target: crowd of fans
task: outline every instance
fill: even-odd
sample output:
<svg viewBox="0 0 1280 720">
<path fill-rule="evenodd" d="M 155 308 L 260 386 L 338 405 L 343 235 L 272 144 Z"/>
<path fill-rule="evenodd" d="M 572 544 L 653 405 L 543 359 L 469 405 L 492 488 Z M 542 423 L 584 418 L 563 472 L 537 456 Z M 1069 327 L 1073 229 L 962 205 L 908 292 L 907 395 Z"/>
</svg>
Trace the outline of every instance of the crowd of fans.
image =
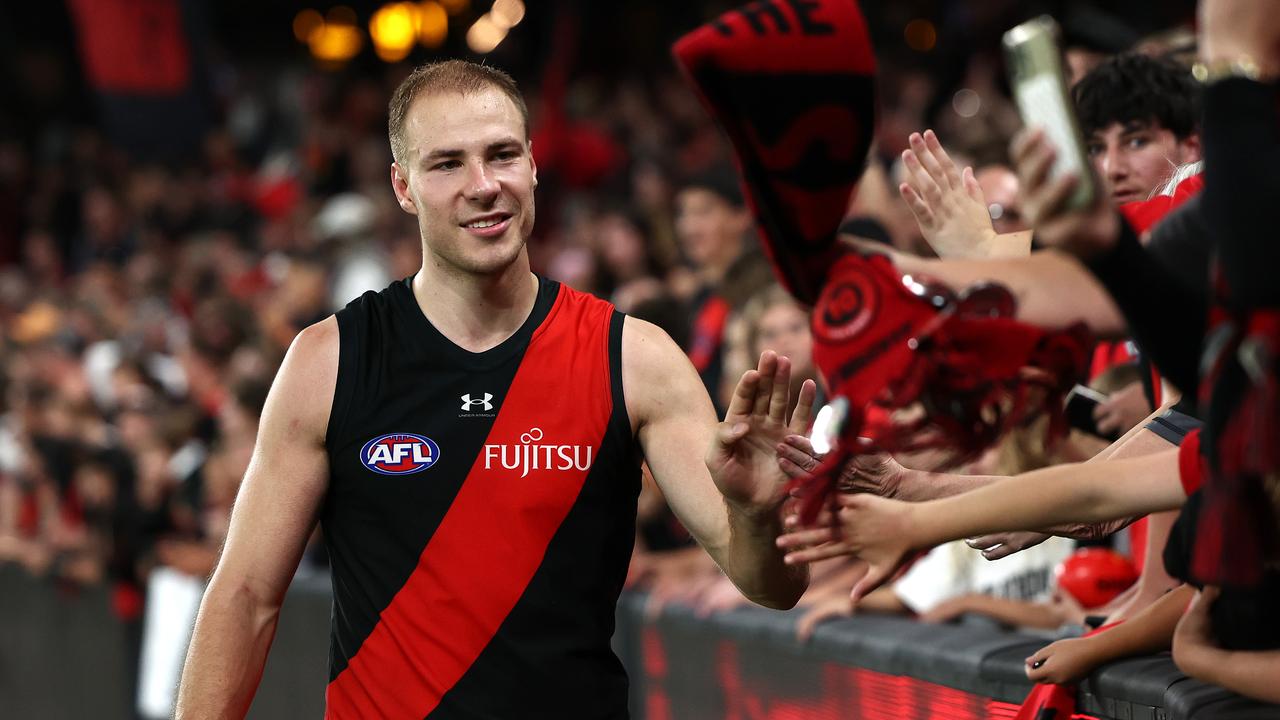
<svg viewBox="0 0 1280 720">
<path fill-rule="evenodd" d="M 0 561 L 67 588 L 109 584 L 121 620 L 138 623 L 151 570 L 161 565 L 201 579 L 213 569 L 273 375 L 295 334 L 364 292 L 416 272 L 422 257 L 415 221 L 400 211 L 389 188 L 384 101 L 400 76 L 372 78 L 290 69 L 271 82 L 225 89 L 221 119 L 185 163 L 131 157 L 94 125 L 52 128 L 35 144 L 0 137 L 0 183 L 22 202 L 5 226 L 17 239 L 17 252 L 0 276 Z M 638 78 L 621 76 L 611 86 L 548 83 L 531 96 L 541 215 L 529 248 L 534 269 L 660 325 L 685 348 L 721 409 L 737 378 L 765 348 L 791 357 L 796 384 L 814 376 L 806 311 L 773 282 L 720 134 L 673 69 Z M 1141 574 L 1132 588 L 1110 599 L 1058 587 L 1053 570 L 1073 555 L 1074 541 L 1024 533 L 941 545 L 889 587 L 852 602 L 848 593 L 860 568 L 846 557 L 817 563 L 797 631 L 803 640 L 822 620 L 858 612 L 912 613 L 931 623 L 974 612 L 1057 635 L 1080 634 L 1089 614 L 1146 623 L 1126 644 L 1108 634 L 1057 641 L 1029 661 L 1028 675 L 1039 682 L 1073 682 L 1107 659 L 1169 648 L 1176 623 L 1195 590 L 1168 576 L 1161 557 L 1176 512 L 1153 515 L 1142 534 L 1095 528 L 1062 534 L 1110 544 L 1133 559 Z M 844 230 L 850 238 L 882 244 L 902 255 L 946 258 L 986 252 L 954 232 L 976 227 L 1029 245 L 1014 165 L 1004 151 L 1017 127 L 1017 113 L 980 57 L 969 71 L 983 103 L 977 114 L 929 110 L 930 78 L 903 72 L 885 94 L 872 162 L 849 208 Z M 1089 156 L 1116 204 L 1159 196 L 1178 169 L 1200 161 L 1198 90 L 1190 74 L 1186 32 L 1134 41 L 1123 54 L 1080 48 L 1068 56 Z M 1091 383 L 1109 397 L 1096 411 L 1097 434 L 1075 432 L 1068 441 L 1045 449 L 1043 422 L 1015 433 L 965 472 L 990 479 L 1092 457 L 1178 398 L 1153 382 L 1130 342 L 1099 346 Z M 678 601 L 710 614 L 747 603 L 664 507 L 653 482 L 646 482 L 640 505 L 641 529 L 628 583 L 648 591 L 652 611 Z M 945 480 L 922 475 L 931 457 L 863 456 L 847 473 L 854 488 L 907 500 L 941 495 Z M 812 451 L 798 437 L 783 466 L 798 474 L 811 467 Z M 314 542 L 305 571 L 324 566 L 323 550 Z M 975 169 L 953 188 L 945 178 L 967 165 Z"/>
</svg>

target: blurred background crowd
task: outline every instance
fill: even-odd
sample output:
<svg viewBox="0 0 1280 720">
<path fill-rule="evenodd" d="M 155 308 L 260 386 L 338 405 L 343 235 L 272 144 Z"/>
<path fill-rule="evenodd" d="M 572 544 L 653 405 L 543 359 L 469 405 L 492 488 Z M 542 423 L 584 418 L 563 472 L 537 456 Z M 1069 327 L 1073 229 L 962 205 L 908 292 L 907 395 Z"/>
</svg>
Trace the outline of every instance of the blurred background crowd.
<svg viewBox="0 0 1280 720">
<path fill-rule="evenodd" d="M 0 559 L 65 588 L 109 584 L 120 620 L 140 632 L 149 574 L 161 565 L 199 579 L 213 568 L 271 379 L 295 334 L 363 293 L 414 273 L 422 261 L 416 222 L 398 209 L 389 186 L 386 104 L 390 93 L 416 63 L 449 56 L 480 58 L 515 75 L 528 99 L 539 180 L 539 218 L 529 248 L 534 269 L 662 326 L 685 348 L 718 404 L 763 348 L 790 356 L 799 382 L 813 375 L 807 313 L 778 288 L 763 258 L 723 139 L 669 60 L 670 41 L 735 4 L 718 0 L 680 3 L 486 0 L 409 3 L 353 2 L 346 6 L 182 0 L 68 0 L 0 6 L 0 388 Z M 1134 52 L 1185 63 L 1194 51 L 1193 2 L 1123 3 L 915 0 L 863 3 L 879 58 L 879 122 L 870 172 L 849 208 L 845 231 L 913 254 L 933 254 L 898 188 L 910 134 L 932 127 L 958 164 L 974 166 L 997 231 L 1021 230 L 1017 178 L 1008 168 L 1007 148 L 1020 123 L 1010 97 L 999 46 L 1000 33 L 1026 18 L 1050 11 L 1063 25 L 1073 81 L 1117 53 Z M 1073 541 L 1057 539 L 1005 561 L 989 563 L 967 548 L 944 548 L 873 607 L 945 620 L 975 608 L 971 593 L 1047 602 L 1031 624 L 1049 628 L 1083 621 L 1085 599 L 1054 592 L 1053 568 L 1073 553 Z M 686 601 L 709 613 L 744 602 L 647 488 L 632 583 L 650 589 L 652 605 Z M 1005 475 L 1098 450 L 1100 440 L 1080 438 L 1048 457 L 1031 430 L 991 452 L 973 471 Z M 849 613 L 847 566 L 817 573 L 802 634 L 827 615 Z M 1106 391 L 1120 394 L 1138 383 L 1127 353 L 1110 351 L 1096 369 Z M 1154 409 L 1138 399 L 1115 407 L 1114 427 L 1123 433 Z M 1109 177 L 1146 198 L 1169 174 L 1156 178 Z M 323 571 L 324 555 L 317 543 L 300 572 Z M 1108 541 L 1124 554 L 1130 545 L 1123 536 Z"/>
</svg>

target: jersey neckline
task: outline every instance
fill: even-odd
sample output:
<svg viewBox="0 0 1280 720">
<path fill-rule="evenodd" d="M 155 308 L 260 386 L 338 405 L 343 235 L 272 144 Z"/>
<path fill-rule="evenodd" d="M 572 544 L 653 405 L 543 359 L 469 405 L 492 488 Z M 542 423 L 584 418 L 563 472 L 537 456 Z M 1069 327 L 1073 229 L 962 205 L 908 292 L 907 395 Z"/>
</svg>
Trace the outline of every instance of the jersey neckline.
<svg viewBox="0 0 1280 720">
<path fill-rule="evenodd" d="M 505 361 L 518 352 L 522 352 L 529 339 L 547 317 L 559 293 L 560 283 L 535 274 L 538 281 L 538 290 L 533 308 L 519 328 L 510 336 L 493 347 L 481 352 L 473 352 L 459 346 L 442 333 L 430 321 L 420 307 L 414 294 L 412 285 L 416 273 L 393 284 L 392 294 L 400 308 L 405 314 L 411 327 L 411 335 L 419 338 L 425 347 L 435 350 L 442 349 L 452 359 L 471 369 L 490 368 Z"/>
</svg>

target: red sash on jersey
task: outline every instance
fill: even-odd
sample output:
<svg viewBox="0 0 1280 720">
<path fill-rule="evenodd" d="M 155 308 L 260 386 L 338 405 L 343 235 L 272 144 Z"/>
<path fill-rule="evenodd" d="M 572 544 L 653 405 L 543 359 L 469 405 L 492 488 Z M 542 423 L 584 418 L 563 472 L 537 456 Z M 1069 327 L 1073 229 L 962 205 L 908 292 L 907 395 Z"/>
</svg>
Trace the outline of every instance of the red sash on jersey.
<svg viewBox="0 0 1280 720">
<path fill-rule="evenodd" d="M 576 500 L 590 470 L 529 469 L 523 478 L 517 471 L 484 470 L 483 455 L 478 458 L 438 528 L 421 554 L 417 567 L 380 616 L 378 623 L 326 692 L 326 718 L 424 718 L 476 660 L 520 598 L 538 568 L 550 542 Z M 485 444 L 518 445 L 531 439 L 549 444 L 590 447 L 598 456 L 613 407 L 608 346 L 612 306 L 563 286 L 546 319 L 534 333 Z"/>
</svg>

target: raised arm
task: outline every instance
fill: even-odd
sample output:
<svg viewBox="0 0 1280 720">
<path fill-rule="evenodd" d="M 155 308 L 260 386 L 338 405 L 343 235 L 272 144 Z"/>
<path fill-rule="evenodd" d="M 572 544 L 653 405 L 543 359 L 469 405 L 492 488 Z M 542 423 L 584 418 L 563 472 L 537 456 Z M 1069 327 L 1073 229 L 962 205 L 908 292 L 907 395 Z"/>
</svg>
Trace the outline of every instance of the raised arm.
<svg viewBox="0 0 1280 720">
<path fill-rule="evenodd" d="M 907 171 L 906 180 L 897 188 L 911 211 L 924 238 L 939 257 L 949 259 L 976 259 L 1025 257 L 1031 250 L 1031 234 L 1029 230 L 998 235 L 994 228 L 984 194 L 971 167 L 960 169 L 945 150 L 931 129 L 922 133 L 913 133 L 908 137 L 910 149 L 903 151 L 902 158 Z"/>
<path fill-rule="evenodd" d="M 749 371 L 733 397 L 725 424 L 718 425 L 708 396 L 684 354 L 661 330 L 643 321 L 627 317 L 623 338 L 623 378 L 627 407 L 652 474 L 674 513 L 748 599 L 776 609 L 793 607 L 807 585 L 807 571 L 786 566 L 774 542 L 780 530 L 779 508 L 784 496 L 785 479 L 775 461 L 776 446 L 788 432 L 784 419 L 789 389 L 789 364 L 768 353 L 759 370 Z M 807 382 L 795 415 L 806 418 L 813 400 L 814 386 Z M 715 452 L 703 457 L 708 446 Z"/>
<path fill-rule="evenodd" d="M 1028 473 L 957 496 L 923 503 L 904 503 L 862 494 L 839 496 L 839 537 L 830 525 L 791 533 L 779 540 L 779 544 L 791 550 L 787 562 L 809 562 L 843 554 L 858 556 L 870 564 L 866 579 L 855 589 L 858 597 L 887 580 L 908 558 L 910 552 L 952 540 L 1008 530 L 1049 527 L 1070 523 L 1092 523 L 1180 507 L 1186 498 L 1179 479 L 1178 448 L 1173 448 L 1129 459 L 1108 461 L 1104 466 L 1084 463 L 1061 465 Z"/>
<path fill-rule="evenodd" d="M 272 386 L 262 416 L 255 450 L 236 500 L 225 546 L 201 603 L 178 694 L 176 718 L 241 718 L 246 714 L 259 683 L 283 599 L 315 522 L 329 480 L 324 440 L 337 375 L 338 333 L 336 319 L 332 317 L 298 334 Z"/>
</svg>

